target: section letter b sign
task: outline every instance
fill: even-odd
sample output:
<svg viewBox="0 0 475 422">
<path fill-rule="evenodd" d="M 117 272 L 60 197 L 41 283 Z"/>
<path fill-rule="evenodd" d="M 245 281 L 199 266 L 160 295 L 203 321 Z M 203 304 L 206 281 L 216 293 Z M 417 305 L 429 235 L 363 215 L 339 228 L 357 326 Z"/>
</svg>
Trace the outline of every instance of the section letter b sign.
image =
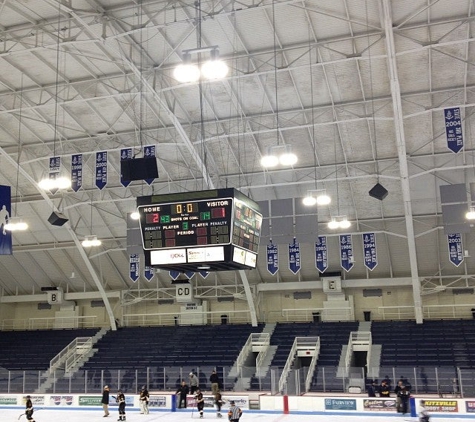
<svg viewBox="0 0 475 422">
<path fill-rule="evenodd" d="M 52 305 L 61 304 L 63 299 L 63 292 L 60 290 L 56 290 L 58 291 L 48 291 L 47 294 L 48 304 Z"/>
</svg>

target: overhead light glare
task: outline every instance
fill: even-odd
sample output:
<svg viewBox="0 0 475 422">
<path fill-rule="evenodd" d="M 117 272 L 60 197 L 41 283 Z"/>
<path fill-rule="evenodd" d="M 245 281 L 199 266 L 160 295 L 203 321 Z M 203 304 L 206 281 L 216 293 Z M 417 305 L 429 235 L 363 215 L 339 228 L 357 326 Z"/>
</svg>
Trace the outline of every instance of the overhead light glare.
<svg viewBox="0 0 475 422">
<path fill-rule="evenodd" d="M 465 218 L 468 220 L 475 220 L 475 207 L 470 207 L 470 210 L 465 214 Z"/>
<path fill-rule="evenodd" d="M 317 198 L 313 196 L 309 195 L 309 196 L 304 197 L 302 203 L 306 206 L 312 206 L 316 204 L 317 204 Z"/>
<path fill-rule="evenodd" d="M 351 227 L 351 223 L 347 218 L 346 216 L 342 216 L 340 217 L 332 218 L 332 219 L 328 224 L 328 228 L 333 230 L 341 228 L 342 229 L 346 229 L 350 227 Z"/>
<path fill-rule="evenodd" d="M 294 153 L 290 152 L 283 153 L 285 154 L 280 155 L 279 160 L 280 164 L 287 166 L 291 166 L 297 163 L 298 159 L 296 155 Z"/>
<path fill-rule="evenodd" d="M 71 181 L 69 178 L 62 176 L 58 177 L 50 178 L 52 177 L 47 177 L 41 180 L 38 184 L 39 187 L 43 190 L 63 189 L 67 189 L 71 187 Z"/>
<path fill-rule="evenodd" d="M 14 218 L 9 218 L 8 223 L 4 225 L 5 230 L 10 231 L 24 231 L 28 229 L 28 224 L 20 219 Z"/>
<path fill-rule="evenodd" d="M 219 79 L 223 79 L 227 74 L 229 69 L 227 65 L 222 60 L 216 59 L 218 60 L 210 60 L 204 63 L 201 68 L 201 74 L 207 79 L 214 80 Z"/>
<path fill-rule="evenodd" d="M 84 248 L 95 247 L 99 246 L 103 243 L 98 239 L 97 240 L 97 236 L 88 236 L 83 240 L 82 245 Z"/>
<path fill-rule="evenodd" d="M 200 72 L 199 67 L 193 64 L 189 64 L 185 63 L 186 64 L 181 64 L 176 67 L 174 71 L 174 76 L 176 80 L 182 83 L 186 83 L 195 82 L 200 78 Z"/>
<path fill-rule="evenodd" d="M 277 156 L 273 155 L 266 155 L 261 158 L 261 164 L 264 168 L 268 168 L 275 167 L 277 166 L 279 162 L 279 158 Z"/>
<path fill-rule="evenodd" d="M 340 225 L 339 226 L 339 222 L 333 219 L 328 223 L 328 228 L 334 230 L 334 229 L 338 229 Z"/>
<path fill-rule="evenodd" d="M 317 206 L 318 205 L 327 205 L 331 203 L 331 197 L 325 193 L 324 194 L 318 195 L 316 199 Z"/>
<path fill-rule="evenodd" d="M 130 218 L 133 220 L 138 220 L 140 219 L 140 215 L 138 211 L 135 211 L 130 214 Z"/>
</svg>

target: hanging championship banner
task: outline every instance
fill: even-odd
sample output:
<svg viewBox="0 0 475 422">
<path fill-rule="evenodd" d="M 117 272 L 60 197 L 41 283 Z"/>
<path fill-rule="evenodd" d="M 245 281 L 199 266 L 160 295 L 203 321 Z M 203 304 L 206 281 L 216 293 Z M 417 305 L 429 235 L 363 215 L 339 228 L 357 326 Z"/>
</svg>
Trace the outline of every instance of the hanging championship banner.
<svg viewBox="0 0 475 422">
<path fill-rule="evenodd" d="M 462 122 L 460 108 L 456 107 L 457 108 L 448 108 L 444 109 L 445 124 L 446 130 L 447 146 L 452 152 L 457 153 L 463 148 Z"/>
<path fill-rule="evenodd" d="M 144 157 L 147 158 L 155 157 L 155 153 L 156 147 L 155 145 L 151 145 L 147 146 L 144 146 L 143 151 L 144 149 Z M 153 184 L 154 178 L 151 179 L 145 179 L 145 182 L 149 185 Z"/>
<path fill-rule="evenodd" d="M 210 273 L 208 271 L 204 270 L 199 270 L 199 274 L 200 274 L 202 278 L 206 279 Z"/>
<path fill-rule="evenodd" d="M 189 279 L 191 279 L 194 275 L 195 273 L 192 271 L 187 271 L 183 274 Z"/>
<path fill-rule="evenodd" d="M 180 272 L 176 270 L 173 270 L 169 271 L 169 274 L 172 280 L 177 280 L 180 274 Z"/>
<path fill-rule="evenodd" d="M 83 175 L 83 154 L 75 154 L 71 156 L 71 186 L 74 192 L 78 192 L 78 190 L 82 187 Z"/>
<path fill-rule="evenodd" d="M 376 240 L 375 233 L 362 233 L 363 242 L 363 246 L 364 264 L 368 269 L 372 271 L 378 264 L 377 255 L 376 244 Z"/>
<path fill-rule="evenodd" d="M 133 153 L 132 148 L 124 148 L 120 150 L 120 161 L 123 161 L 128 160 L 133 158 Z M 120 183 L 125 187 L 127 187 L 131 182 L 132 181 L 124 180 L 122 177 L 122 173 L 120 176 Z"/>
<path fill-rule="evenodd" d="M 297 274 L 300 270 L 301 266 L 300 259 L 300 246 L 298 242 L 297 243 L 295 238 L 294 237 L 293 243 L 289 245 L 289 268 L 292 273 Z"/>
<path fill-rule="evenodd" d="M 327 240 L 327 236 L 318 236 L 317 240 L 315 244 L 315 266 L 320 273 L 325 272 L 328 267 L 328 261 Z"/>
<path fill-rule="evenodd" d="M 102 190 L 107 184 L 107 166 L 108 160 L 107 155 L 107 151 L 102 151 L 100 152 L 96 152 L 95 173 L 95 181 L 96 187 Z"/>
<path fill-rule="evenodd" d="M 460 233 L 456 233 L 454 234 L 449 234 L 447 235 L 449 255 L 450 262 L 457 267 L 462 263 L 464 259 L 463 248 L 462 237 Z"/>
<path fill-rule="evenodd" d="M 11 187 L 4 185 L 0 185 L 0 255 L 12 255 L 12 236 L 11 231 L 5 229 L 5 225 L 8 223 L 11 216 Z"/>
<path fill-rule="evenodd" d="M 138 254 L 131 254 L 129 258 L 129 276 L 131 280 L 135 283 L 138 280 L 140 272 L 140 258 Z"/>
<path fill-rule="evenodd" d="M 154 271 L 153 267 L 147 266 L 145 266 L 144 269 L 144 277 L 150 282 L 154 276 Z"/>
<path fill-rule="evenodd" d="M 61 161 L 61 157 L 57 156 L 55 157 L 50 157 L 49 162 L 49 179 L 54 180 L 58 177 L 60 173 Z M 58 188 L 53 188 L 49 191 L 53 194 L 55 194 L 58 190 Z"/>
<path fill-rule="evenodd" d="M 271 243 L 267 245 L 267 270 L 268 270 L 270 274 L 275 275 L 278 270 L 279 265 L 278 260 L 278 246 L 273 244 L 272 241 Z"/>
<path fill-rule="evenodd" d="M 339 240 L 340 238 L 340 249 L 341 267 L 347 272 L 351 270 L 354 265 L 353 259 L 352 240 L 352 234 L 346 235 L 340 235 Z"/>
</svg>

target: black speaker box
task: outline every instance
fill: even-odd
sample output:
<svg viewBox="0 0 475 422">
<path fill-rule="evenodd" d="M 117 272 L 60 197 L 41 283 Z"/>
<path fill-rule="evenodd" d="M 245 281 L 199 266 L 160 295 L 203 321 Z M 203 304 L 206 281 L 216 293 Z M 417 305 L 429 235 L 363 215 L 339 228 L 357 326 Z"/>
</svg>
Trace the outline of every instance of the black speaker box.
<svg viewBox="0 0 475 422">
<path fill-rule="evenodd" d="M 58 212 L 53 211 L 51 215 L 49 216 L 48 221 L 51 225 L 58 226 L 63 226 L 68 220 L 69 219 L 65 217 L 65 215 Z"/>
<path fill-rule="evenodd" d="M 369 191 L 369 195 L 372 197 L 382 201 L 388 195 L 388 191 L 380 184 L 378 183 Z"/>
<path fill-rule="evenodd" d="M 158 173 L 157 162 L 155 157 L 147 157 L 145 158 L 139 158 L 124 160 L 121 161 L 121 176 L 122 180 L 126 181 L 130 181 L 152 179 L 159 177 Z"/>
</svg>

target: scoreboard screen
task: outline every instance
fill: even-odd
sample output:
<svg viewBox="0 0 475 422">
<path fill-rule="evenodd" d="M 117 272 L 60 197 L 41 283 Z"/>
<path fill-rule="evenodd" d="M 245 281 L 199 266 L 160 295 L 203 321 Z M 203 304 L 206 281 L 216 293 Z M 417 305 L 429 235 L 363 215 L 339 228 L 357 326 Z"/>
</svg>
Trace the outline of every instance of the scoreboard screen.
<svg viewBox="0 0 475 422">
<path fill-rule="evenodd" d="M 137 199 L 143 245 L 151 265 L 156 267 L 171 268 L 176 264 L 181 268 L 188 269 L 192 267 L 199 268 L 199 264 L 214 262 L 230 262 L 230 267 L 245 268 L 255 268 L 262 222 L 262 217 L 256 203 L 234 189 L 219 189 L 221 190 L 204 191 L 143 197 Z M 223 264 L 222 269 L 232 269 Z"/>
<path fill-rule="evenodd" d="M 144 217 L 144 224 L 142 224 L 144 250 L 151 250 L 165 248 L 176 248 L 203 245 L 224 245 L 230 243 L 233 208 L 233 198 L 224 198 L 217 200 L 202 200 L 177 203 L 166 203 L 139 207 L 139 214 Z"/>
</svg>

